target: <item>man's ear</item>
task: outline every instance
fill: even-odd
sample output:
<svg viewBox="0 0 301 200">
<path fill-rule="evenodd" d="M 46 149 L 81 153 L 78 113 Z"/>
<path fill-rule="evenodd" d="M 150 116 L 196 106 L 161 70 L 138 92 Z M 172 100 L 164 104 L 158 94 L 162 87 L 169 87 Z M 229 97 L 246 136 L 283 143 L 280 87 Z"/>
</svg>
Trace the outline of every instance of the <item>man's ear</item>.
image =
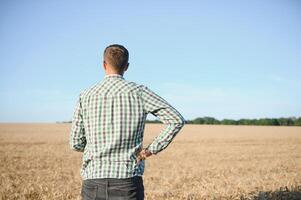
<svg viewBox="0 0 301 200">
<path fill-rule="evenodd" d="M 124 70 L 125 72 L 128 68 L 129 64 L 128 62 Z"/>
<path fill-rule="evenodd" d="M 107 64 L 104 60 L 103 63 L 104 70 L 107 70 Z"/>
</svg>

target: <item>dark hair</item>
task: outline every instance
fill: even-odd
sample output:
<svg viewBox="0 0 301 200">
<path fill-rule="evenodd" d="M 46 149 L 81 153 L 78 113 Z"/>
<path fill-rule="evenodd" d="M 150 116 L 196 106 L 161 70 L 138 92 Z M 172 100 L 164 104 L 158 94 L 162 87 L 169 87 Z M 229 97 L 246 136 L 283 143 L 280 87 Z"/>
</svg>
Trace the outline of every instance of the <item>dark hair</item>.
<svg viewBox="0 0 301 200">
<path fill-rule="evenodd" d="M 104 61 L 109 64 L 113 67 L 118 71 L 122 71 L 126 66 L 128 63 L 129 57 L 129 53 L 127 49 L 124 46 L 116 44 L 115 44 L 108 46 L 104 51 Z"/>
</svg>

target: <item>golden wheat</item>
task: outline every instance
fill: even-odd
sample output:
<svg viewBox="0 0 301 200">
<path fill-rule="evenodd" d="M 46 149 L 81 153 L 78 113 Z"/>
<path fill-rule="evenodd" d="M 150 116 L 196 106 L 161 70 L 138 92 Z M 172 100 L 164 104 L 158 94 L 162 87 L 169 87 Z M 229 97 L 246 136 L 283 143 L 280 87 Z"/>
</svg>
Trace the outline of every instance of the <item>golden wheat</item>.
<svg viewBox="0 0 301 200">
<path fill-rule="evenodd" d="M 157 155 L 147 158 L 144 179 L 146 200 L 177 199 L 249 199 L 272 193 L 284 187 L 287 192 L 301 185 L 301 127 L 273 127 L 251 126 L 222 126 L 192 125 L 186 124 L 170 145 Z M 80 199 L 81 179 L 79 172 L 81 165 L 81 153 L 71 151 L 68 144 L 70 124 L 0 124 L 0 170 L 1 174 L 0 185 L 0 199 L 39 199 L 43 200 L 74 199 Z M 162 124 L 146 124 L 144 140 L 146 146 L 161 130 L 165 126 Z M 300 195 L 300 192 L 290 194 L 291 196 Z"/>
</svg>

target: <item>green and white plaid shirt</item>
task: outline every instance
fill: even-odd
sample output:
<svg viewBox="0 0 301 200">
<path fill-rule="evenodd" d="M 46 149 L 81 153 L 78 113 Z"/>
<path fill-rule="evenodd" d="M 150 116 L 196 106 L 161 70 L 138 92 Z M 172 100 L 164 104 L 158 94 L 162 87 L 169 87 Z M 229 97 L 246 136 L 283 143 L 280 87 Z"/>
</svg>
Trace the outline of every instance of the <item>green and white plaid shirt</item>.
<svg viewBox="0 0 301 200">
<path fill-rule="evenodd" d="M 165 100 L 152 91 L 146 86 L 125 80 L 123 76 L 118 74 L 109 74 L 100 82 L 80 93 L 73 116 L 70 137 L 70 148 L 76 151 L 83 152 L 83 159 L 80 173 L 83 179 L 104 178 L 127 178 L 135 176 L 142 176 L 144 171 L 145 161 L 137 163 L 136 158 L 136 154 L 142 147 L 145 123 L 148 112 L 159 118 L 166 126 L 158 135 L 147 148 L 151 153 L 156 154 L 166 148 L 184 125 L 185 121 L 182 115 Z"/>
</svg>

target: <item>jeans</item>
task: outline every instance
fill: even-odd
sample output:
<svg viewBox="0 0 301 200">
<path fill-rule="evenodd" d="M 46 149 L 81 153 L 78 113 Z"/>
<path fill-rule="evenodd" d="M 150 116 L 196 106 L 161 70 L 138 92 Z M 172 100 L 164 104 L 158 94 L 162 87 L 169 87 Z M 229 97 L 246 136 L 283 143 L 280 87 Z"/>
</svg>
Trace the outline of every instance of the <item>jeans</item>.
<svg viewBox="0 0 301 200">
<path fill-rule="evenodd" d="M 133 176 L 135 177 L 120 179 L 109 178 L 89 179 L 83 180 L 81 194 L 83 200 L 144 200 L 144 189 L 143 180 L 141 176 Z"/>
</svg>

